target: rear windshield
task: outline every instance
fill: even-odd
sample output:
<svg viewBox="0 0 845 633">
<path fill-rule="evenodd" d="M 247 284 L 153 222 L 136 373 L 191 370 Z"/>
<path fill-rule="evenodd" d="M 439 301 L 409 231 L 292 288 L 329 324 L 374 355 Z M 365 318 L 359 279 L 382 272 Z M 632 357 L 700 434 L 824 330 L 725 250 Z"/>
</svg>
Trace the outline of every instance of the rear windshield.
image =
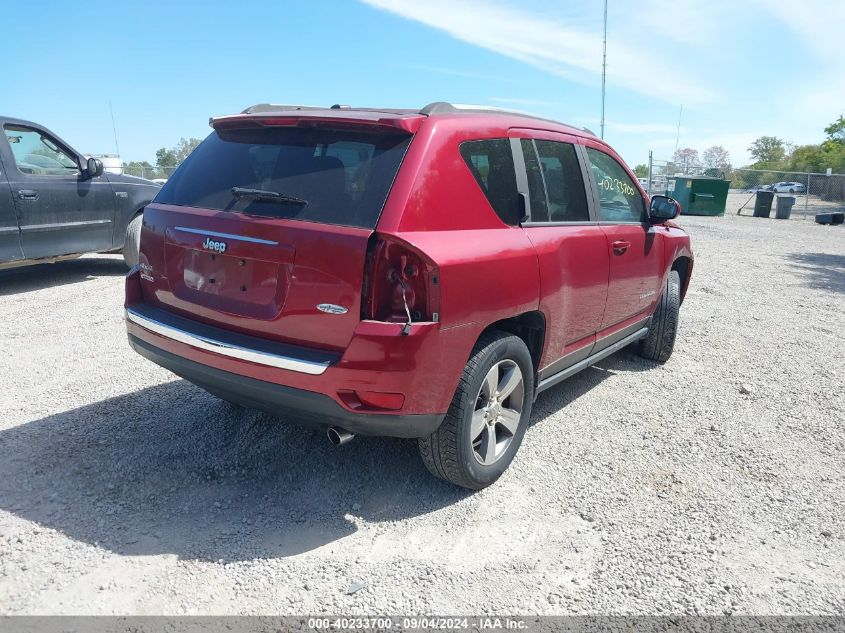
<svg viewBox="0 0 845 633">
<path fill-rule="evenodd" d="M 156 197 L 156 203 L 234 211 L 246 214 L 369 228 L 374 228 L 411 137 L 406 134 L 368 130 L 360 131 L 289 127 L 263 127 L 217 130 L 205 139 L 175 172 Z M 280 195 L 276 197 L 243 190 L 257 190 Z"/>
</svg>

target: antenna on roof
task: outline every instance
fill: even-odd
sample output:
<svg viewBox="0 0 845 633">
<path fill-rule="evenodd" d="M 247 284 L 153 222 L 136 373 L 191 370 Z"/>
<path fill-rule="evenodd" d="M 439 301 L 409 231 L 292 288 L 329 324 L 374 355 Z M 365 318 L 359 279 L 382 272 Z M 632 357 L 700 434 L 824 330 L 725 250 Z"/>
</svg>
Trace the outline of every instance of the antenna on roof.
<svg viewBox="0 0 845 633">
<path fill-rule="evenodd" d="M 109 98 L 109 105 L 113 130 L 114 139 L 116 150 L 117 155 L 120 156 L 120 154 L 117 137 L 114 116 L 113 112 L 112 103 Z"/>
</svg>

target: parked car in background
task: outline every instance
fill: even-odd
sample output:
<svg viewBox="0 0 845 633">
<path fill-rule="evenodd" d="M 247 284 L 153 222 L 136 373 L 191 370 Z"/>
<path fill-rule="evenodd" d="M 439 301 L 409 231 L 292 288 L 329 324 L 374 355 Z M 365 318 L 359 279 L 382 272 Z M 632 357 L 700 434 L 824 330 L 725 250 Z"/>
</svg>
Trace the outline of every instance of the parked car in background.
<svg viewBox="0 0 845 633">
<path fill-rule="evenodd" d="M 755 193 L 758 191 L 773 191 L 773 185 L 755 185 L 745 189 L 745 193 Z"/>
<path fill-rule="evenodd" d="M 779 193 L 803 193 L 806 191 L 806 187 L 803 183 L 791 181 L 784 182 L 779 182 L 770 186 L 772 191 Z"/>
<path fill-rule="evenodd" d="M 3 134 L 0 144 L 0 268 L 65 259 L 92 252 L 121 252 L 129 266 L 137 264 L 142 211 L 160 190 L 160 186 L 141 178 L 104 172 L 103 163 L 96 158 L 84 156 L 46 128 L 38 124 L 18 119 L 0 117 Z"/>
<path fill-rule="evenodd" d="M 125 305 L 129 343 L 138 353 L 227 401 L 326 428 L 331 441 L 342 444 L 358 434 L 417 438 L 422 460 L 432 473 L 460 486 L 478 490 L 494 482 L 510 464 L 525 434 L 536 395 L 627 345 L 636 344 L 641 356 L 662 363 L 672 354 L 680 308 L 693 268 L 689 236 L 671 220 L 681 211 L 678 203 L 664 196 L 644 197 L 633 174 L 611 147 L 587 131 L 527 115 L 436 102 L 419 110 L 327 108 L 261 105 L 212 120 L 213 132 L 179 167 L 144 214 L 139 265 L 127 276 Z"/>
</svg>

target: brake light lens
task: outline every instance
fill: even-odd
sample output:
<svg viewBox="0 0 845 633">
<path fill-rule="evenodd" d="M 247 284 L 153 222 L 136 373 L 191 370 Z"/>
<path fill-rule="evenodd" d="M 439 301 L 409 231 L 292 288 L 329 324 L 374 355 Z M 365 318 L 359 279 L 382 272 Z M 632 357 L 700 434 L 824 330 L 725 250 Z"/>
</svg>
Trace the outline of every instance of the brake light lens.
<svg viewBox="0 0 845 633">
<path fill-rule="evenodd" d="M 428 322 L 440 320 L 440 286 L 439 269 L 429 257 L 408 243 L 392 236 L 377 236 L 372 243 L 367 256 L 367 270 L 364 282 L 362 309 L 362 318 L 381 321 L 404 323 L 411 322 Z"/>
</svg>

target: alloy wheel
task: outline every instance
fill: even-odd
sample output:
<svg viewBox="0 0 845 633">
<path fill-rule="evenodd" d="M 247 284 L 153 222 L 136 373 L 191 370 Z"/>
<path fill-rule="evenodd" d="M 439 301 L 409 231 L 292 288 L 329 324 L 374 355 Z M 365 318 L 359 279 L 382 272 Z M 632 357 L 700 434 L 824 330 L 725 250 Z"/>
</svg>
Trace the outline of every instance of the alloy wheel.
<svg viewBox="0 0 845 633">
<path fill-rule="evenodd" d="M 518 429 L 525 399 L 525 387 L 522 373 L 516 362 L 506 359 L 493 365 L 483 380 L 472 416 L 471 429 L 470 433 L 474 456 L 479 463 L 486 466 L 492 465 L 505 454 Z"/>
</svg>

